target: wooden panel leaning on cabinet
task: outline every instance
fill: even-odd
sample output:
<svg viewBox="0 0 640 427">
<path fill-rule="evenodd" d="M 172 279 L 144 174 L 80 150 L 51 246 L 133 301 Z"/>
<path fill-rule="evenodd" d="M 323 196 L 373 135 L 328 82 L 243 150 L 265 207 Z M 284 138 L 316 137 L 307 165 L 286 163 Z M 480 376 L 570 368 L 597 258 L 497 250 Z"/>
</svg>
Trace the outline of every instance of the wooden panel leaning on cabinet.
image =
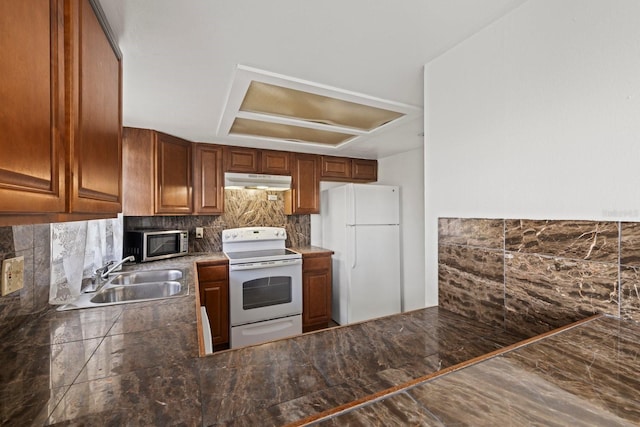
<svg viewBox="0 0 640 427">
<path fill-rule="evenodd" d="M 327 328 L 331 320 L 332 312 L 332 263 L 331 256 L 332 252 L 322 252 L 324 253 L 303 254 L 303 269 L 302 273 L 303 277 L 303 332 L 307 332 L 315 330 Z"/>
<path fill-rule="evenodd" d="M 229 348 L 229 330 L 230 326 L 229 315 L 229 294 L 228 261 L 211 261 L 209 262 L 199 262 L 197 265 L 200 305 L 205 307 L 210 325 L 214 351 Z"/>
</svg>

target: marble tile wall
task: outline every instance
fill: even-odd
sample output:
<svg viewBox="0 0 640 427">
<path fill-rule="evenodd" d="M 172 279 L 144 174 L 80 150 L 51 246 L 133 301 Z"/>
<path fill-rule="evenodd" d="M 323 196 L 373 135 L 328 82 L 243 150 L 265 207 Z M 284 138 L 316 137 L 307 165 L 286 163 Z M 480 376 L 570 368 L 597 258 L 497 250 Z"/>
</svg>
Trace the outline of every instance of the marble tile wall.
<svg viewBox="0 0 640 427">
<path fill-rule="evenodd" d="M 49 291 L 50 259 L 50 246 L 49 223 L 40 225 L 28 225 L 8 227 L 0 227 L 0 261 L 6 259 L 20 256 L 24 256 L 24 286 L 21 290 L 0 298 L 0 337 L 17 326 L 30 315 L 41 312 L 48 307 Z"/>
<path fill-rule="evenodd" d="M 297 246 L 305 246 L 310 244 L 310 215 L 284 215 L 284 194 L 279 192 L 260 190 L 225 190 L 225 212 L 221 215 L 133 217 L 125 217 L 124 226 L 125 230 L 140 228 L 185 229 L 189 230 L 189 250 L 194 253 L 203 252 L 216 252 L 222 250 L 221 234 L 223 229 L 252 226 L 263 226 L 284 227 L 288 234 L 286 245 L 290 247 Z M 203 239 L 195 239 L 195 227 L 203 227 L 204 235 Z M 274 201 L 268 200 L 268 195 L 275 195 L 278 199 Z"/>
<path fill-rule="evenodd" d="M 590 221 L 440 218 L 439 223 L 439 306 L 470 318 L 528 336 L 532 336 L 598 313 L 640 321 L 640 223 Z"/>
</svg>

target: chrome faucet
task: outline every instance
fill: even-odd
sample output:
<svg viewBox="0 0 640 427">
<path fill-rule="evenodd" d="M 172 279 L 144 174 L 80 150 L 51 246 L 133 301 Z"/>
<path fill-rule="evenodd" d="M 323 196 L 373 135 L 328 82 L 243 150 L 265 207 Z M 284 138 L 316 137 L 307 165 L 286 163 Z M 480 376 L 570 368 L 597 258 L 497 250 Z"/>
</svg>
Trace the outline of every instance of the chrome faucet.
<svg viewBox="0 0 640 427">
<path fill-rule="evenodd" d="M 135 256 L 131 255 L 114 264 L 113 265 L 114 260 L 108 263 L 100 269 L 96 270 L 96 274 L 99 274 L 102 279 L 106 279 L 113 271 L 120 267 L 127 262 L 131 262 L 135 261 Z"/>
<path fill-rule="evenodd" d="M 116 263 L 114 260 L 108 262 L 103 266 L 95 270 L 93 277 L 82 279 L 82 285 L 81 292 L 86 293 L 96 292 L 101 289 L 109 275 L 115 270 L 127 262 L 131 262 L 135 261 L 135 256 L 129 256 Z"/>
</svg>

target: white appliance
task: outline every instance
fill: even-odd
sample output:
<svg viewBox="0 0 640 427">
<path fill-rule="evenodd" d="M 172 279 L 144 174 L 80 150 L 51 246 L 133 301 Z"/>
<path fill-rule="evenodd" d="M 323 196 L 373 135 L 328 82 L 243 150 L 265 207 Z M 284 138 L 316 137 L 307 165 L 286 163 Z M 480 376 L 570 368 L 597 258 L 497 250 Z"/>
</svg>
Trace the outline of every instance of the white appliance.
<svg viewBox="0 0 640 427">
<path fill-rule="evenodd" d="M 223 230 L 222 235 L 223 252 L 229 259 L 229 295 L 231 332 L 230 347 L 236 348 L 300 334 L 302 333 L 302 263 L 301 254 L 285 249 L 286 232 L 283 228 L 271 227 L 246 227 Z"/>
<path fill-rule="evenodd" d="M 401 312 L 400 236 L 399 238 L 399 187 L 365 184 L 349 184 L 324 190 L 321 195 L 322 246 L 334 251 L 333 260 L 332 312 L 333 320 L 342 325 L 397 313 Z"/>
</svg>

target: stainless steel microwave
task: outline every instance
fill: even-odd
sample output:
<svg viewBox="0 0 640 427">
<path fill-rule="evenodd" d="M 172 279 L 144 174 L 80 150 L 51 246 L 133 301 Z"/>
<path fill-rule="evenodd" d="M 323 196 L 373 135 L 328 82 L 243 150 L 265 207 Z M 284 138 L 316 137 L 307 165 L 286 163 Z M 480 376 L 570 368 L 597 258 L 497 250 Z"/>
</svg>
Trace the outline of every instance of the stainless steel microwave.
<svg viewBox="0 0 640 427">
<path fill-rule="evenodd" d="M 136 262 L 143 262 L 159 260 L 185 255 L 188 253 L 188 231 L 184 230 L 133 230 L 125 232 L 124 239 L 124 256 L 134 255 Z"/>
</svg>

